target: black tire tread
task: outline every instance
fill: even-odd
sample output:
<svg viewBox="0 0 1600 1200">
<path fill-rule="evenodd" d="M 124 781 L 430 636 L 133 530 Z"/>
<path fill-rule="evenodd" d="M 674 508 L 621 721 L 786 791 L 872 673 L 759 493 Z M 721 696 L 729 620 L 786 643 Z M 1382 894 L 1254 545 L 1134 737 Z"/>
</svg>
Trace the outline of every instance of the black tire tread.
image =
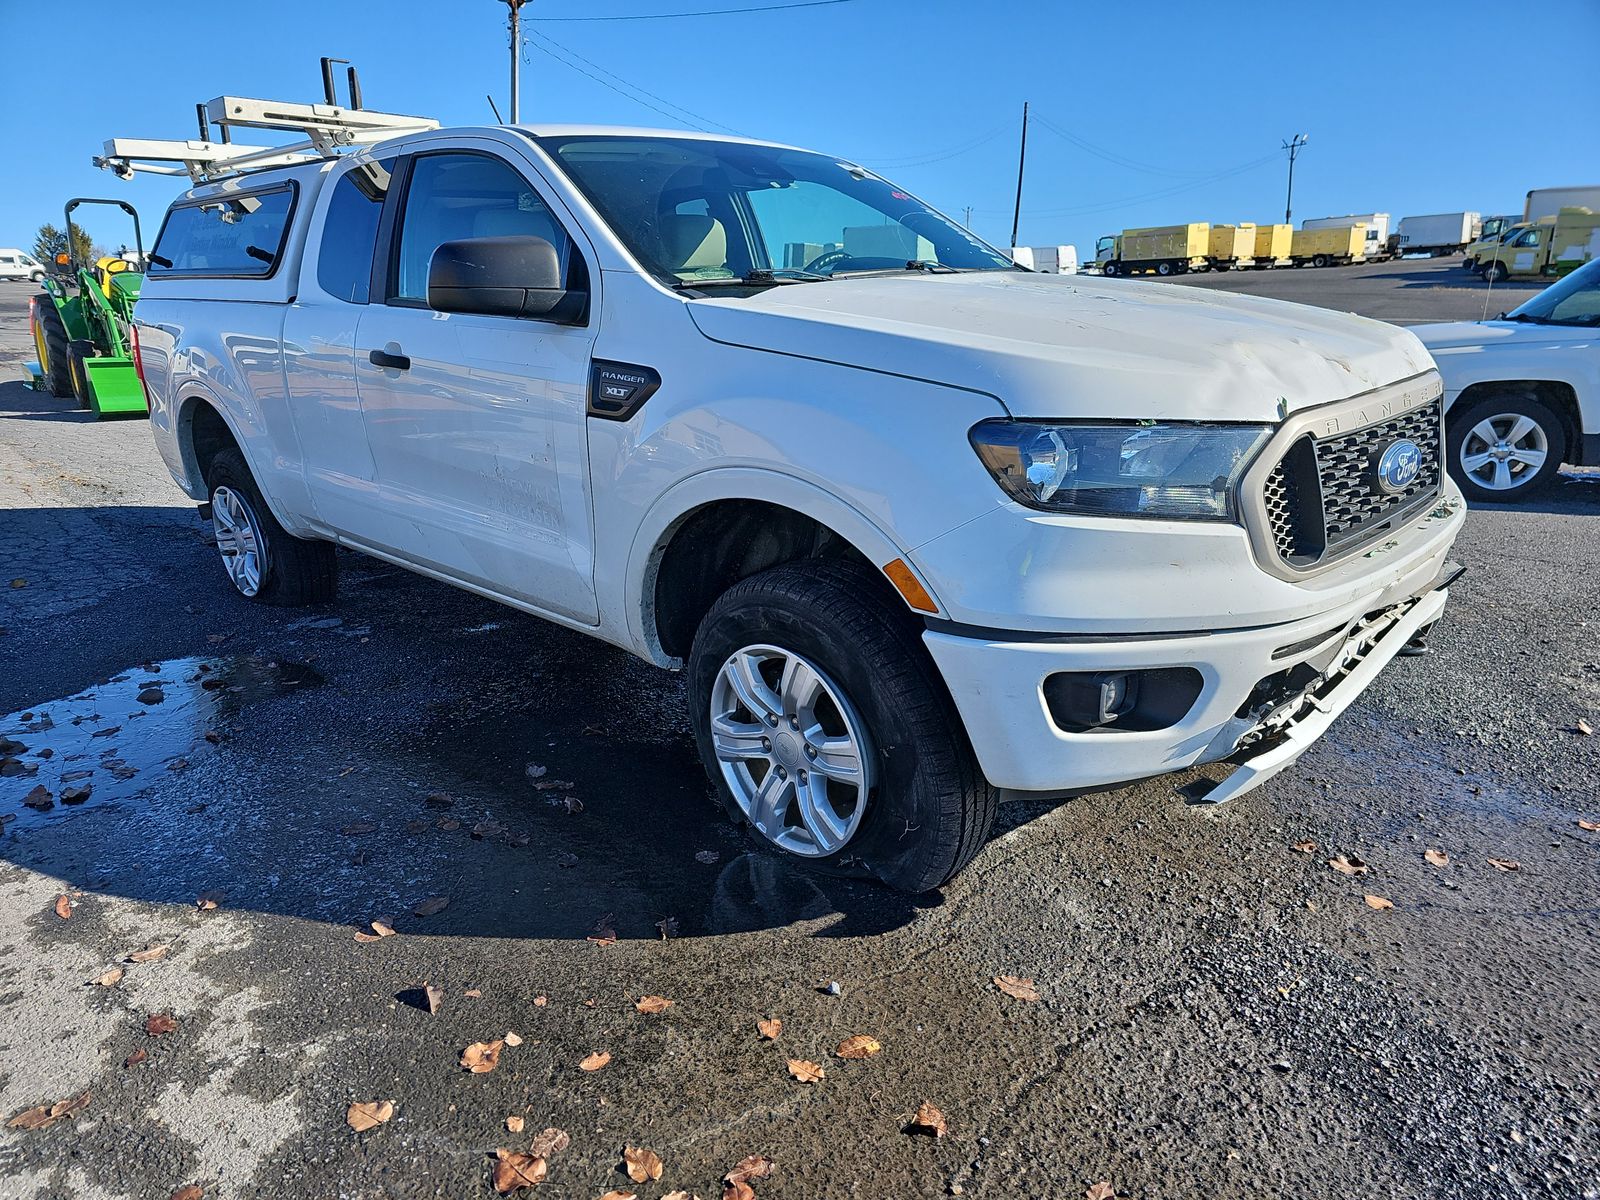
<svg viewBox="0 0 1600 1200">
<path fill-rule="evenodd" d="M 849 560 L 810 560 L 778 566 L 735 584 L 713 606 L 705 620 L 706 625 L 747 601 L 779 596 L 809 613 L 816 621 L 858 644 L 878 680 L 898 698 L 899 711 L 913 729 L 919 749 L 919 770 L 944 783 L 935 789 L 945 802 L 939 815 L 937 840 L 921 856 L 925 868 L 919 877 L 893 880 L 895 886 L 910 892 L 926 891 L 944 884 L 975 856 L 986 840 L 998 810 L 999 792 L 984 777 L 953 701 L 920 637 L 920 627 L 870 565 Z"/>
<path fill-rule="evenodd" d="M 41 293 L 37 305 L 37 319 L 43 330 L 50 364 L 45 382 L 52 395 L 59 398 L 66 398 L 73 395 L 69 369 L 69 340 L 66 329 L 52 297 L 47 293 Z"/>
<path fill-rule="evenodd" d="M 260 589 L 253 601 L 276 606 L 301 606 L 329 602 L 334 598 L 337 587 L 337 557 L 335 547 L 327 541 L 296 538 L 285 530 L 273 515 L 240 452 L 232 447 L 221 449 L 212 459 L 205 473 L 209 492 L 224 484 L 246 494 L 258 520 L 263 524 L 268 550 L 268 560 Z"/>
</svg>

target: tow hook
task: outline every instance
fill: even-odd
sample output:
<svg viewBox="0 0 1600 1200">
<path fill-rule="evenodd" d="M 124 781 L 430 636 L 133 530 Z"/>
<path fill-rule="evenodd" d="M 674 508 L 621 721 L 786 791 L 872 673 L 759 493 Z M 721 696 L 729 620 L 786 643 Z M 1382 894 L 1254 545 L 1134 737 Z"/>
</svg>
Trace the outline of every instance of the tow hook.
<svg viewBox="0 0 1600 1200">
<path fill-rule="evenodd" d="M 1432 654 L 1432 648 L 1427 645 L 1426 640 L 1436 622 L 1423 627 L 1397 652 L 1396 657 L 1422 657 Z"/>
</svg>

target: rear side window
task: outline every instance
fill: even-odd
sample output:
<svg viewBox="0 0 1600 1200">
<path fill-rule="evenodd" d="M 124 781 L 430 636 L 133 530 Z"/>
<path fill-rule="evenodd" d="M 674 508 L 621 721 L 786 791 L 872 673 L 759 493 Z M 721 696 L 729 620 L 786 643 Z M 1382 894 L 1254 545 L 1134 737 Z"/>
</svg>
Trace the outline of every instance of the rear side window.
<svg viewBox="0 0 1600 1200">
<path fill-rule="evenodd" d="M 348 302 L 363 304 L 368 302 L 379 219 L 390 184 L 392 168 L 395 160 L 391 158 L 362 165 L 347 172 L 338 180 L 325 217 L 317 269 L 318 285 L 329 295 Z"/>
<path fill-rule="evenodd" d="M 282 255 L 296 194 L 293 183 L 272 189 L 181 204 L 170 209 L 152 253 L 149 272 L 152 277 L 167 276 L 267 277 L 274 273 Z"/>
</svg>

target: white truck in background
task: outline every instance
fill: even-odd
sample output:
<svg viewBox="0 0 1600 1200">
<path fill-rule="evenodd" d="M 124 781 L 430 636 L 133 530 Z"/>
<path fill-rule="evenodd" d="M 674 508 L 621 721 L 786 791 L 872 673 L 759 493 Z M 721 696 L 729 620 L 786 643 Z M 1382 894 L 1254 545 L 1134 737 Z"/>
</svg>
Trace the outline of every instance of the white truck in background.
<svg viewBox="0 0 1600 1200">
<path fill-rule="evenodd" d="M 1013 262 L 1032 271 L 1049 274 L 1077 274 L 1079 269 L 1077 253 L 1074 245 L 1053 246 L 1012 246 L 1011 255 Z"/>
<path fill-rule="evenodd" d="M 1533 223 L 1544 217 L 1557 216 L 1563 208 L 1583 207 L 1600 212 L 1600 185 L 1556 187 L 1530 190 L 1526 195 L 1523 223 Z"/>
<path fill-rule="evenodd" d="M 1481 214 L 1476 212 L 1448 213 L 1401 217 L 1397 227 L 1397 255 L 1428 253 L 1432 258 L 1458 253 L 1476 240 L 1482 227 Z"/>
<path fill-rule="evenodd" d="M 1360 213 L 1303 220 L 1301 228 L 1305 230 L 1335 228 L 1363 224 L 1366 228 L 1366 250 L 1364 255 L 1365 261 L 1382 262 L 1393 256 L 1388 248 L 1390 213 Z"/>
</svg>

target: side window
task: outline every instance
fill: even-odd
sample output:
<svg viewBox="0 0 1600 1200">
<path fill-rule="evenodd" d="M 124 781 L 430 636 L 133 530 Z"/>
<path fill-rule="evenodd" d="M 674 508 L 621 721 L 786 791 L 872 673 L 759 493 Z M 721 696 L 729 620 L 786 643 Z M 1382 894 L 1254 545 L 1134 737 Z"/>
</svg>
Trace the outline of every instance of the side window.
<svg viewBox="0 0 1600 1200">
<path fill-rule="evenodd" d="M 218 196 L 201 201 L 176 205 L 170 209 L 150 257 L 149 276 L 180 275 L 224 277 L 267 277 L 275 271 L 282 254 L 297 190 L 291 183 L 266 191 Z"/>
<path fill-rule="evenodd" d="M 502 160 L 479 154 L 443 153 L 420 156 L 413 162 L 400 228 L 389 299 L 401 303 L 426 303 L 428 269 L 434 250 L 444 242 L 473 238 L 528 235 L 544 238 L 555 246 L 567 288 L 587 286 L 576 277 L 584 269 L 566 233 L 529 182 Z"/>
<path fill-rule="evenodd" d="M 379 220 L 390 183 L 394 159 L 390 158 L 361 165 L 348 171 L 338 179 L 324 219 L 317 271 L 318 284 L 329 295 L 348 302 L 363 304 L 368 302 Z"/>
</svg>

